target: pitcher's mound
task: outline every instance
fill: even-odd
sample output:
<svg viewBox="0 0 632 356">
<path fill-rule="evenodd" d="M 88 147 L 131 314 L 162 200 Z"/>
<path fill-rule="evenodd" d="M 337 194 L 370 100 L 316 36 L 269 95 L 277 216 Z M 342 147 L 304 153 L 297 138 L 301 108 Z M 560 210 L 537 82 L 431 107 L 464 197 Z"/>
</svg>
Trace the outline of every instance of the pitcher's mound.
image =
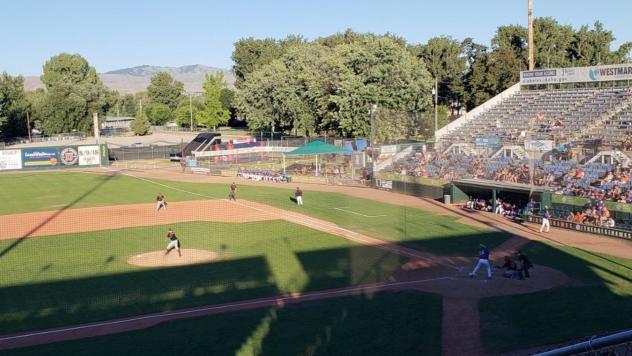
<svg viewBox="0 0 632 356">
<path fill-rule="evenodd" d="M 178 256 L 177 250 L 172 250 L 169 255 L 165 255 L 165 250 L 149 252 L 131 256 L 127 260 L 128 263 L 134 265 L 144 267 L 159 267 L 178 266 L 211 262 L 219 258 L 219 254 L 213 251 L 196 249 L 181 249 L 182 256 Z"/>
</svg>

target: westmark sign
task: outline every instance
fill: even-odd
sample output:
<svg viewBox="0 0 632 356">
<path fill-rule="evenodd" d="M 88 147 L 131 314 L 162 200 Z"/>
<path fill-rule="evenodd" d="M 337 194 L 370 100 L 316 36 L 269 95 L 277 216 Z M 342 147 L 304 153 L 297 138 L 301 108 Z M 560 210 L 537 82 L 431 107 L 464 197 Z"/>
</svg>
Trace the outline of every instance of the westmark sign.
<svg viewBox="0 0 632 356">
<path fill-rule="evenodd" d="M 586 82 L 619 81 L 632 80 L 632 63 L 609 65 L 586 67 L 556 68 L 528 71 L 522 71 L 520 74 L 520 85 L 550 84 L 561 83 Z"/>
</svg>

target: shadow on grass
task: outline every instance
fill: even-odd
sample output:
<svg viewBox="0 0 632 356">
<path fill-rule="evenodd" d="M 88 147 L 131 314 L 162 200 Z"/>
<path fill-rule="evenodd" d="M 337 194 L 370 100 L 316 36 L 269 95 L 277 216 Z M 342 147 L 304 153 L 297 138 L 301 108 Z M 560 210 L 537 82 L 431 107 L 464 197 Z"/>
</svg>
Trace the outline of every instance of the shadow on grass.
<svg viewBox="0 0 632 356">
<path fill-rule="evenodd" d="M 62 213 L 66 210 L 70 209 L 77 204 L 87 197 L 95 192 L 104 185 L 110 181 L 114 177 L 118 176 L 118 172 L 104 176 L 104 179 L 100 180 L 96 185 L 89 189 L 69 203 L 65 205 L 43 221 L 18 239 L 14 240 L 14 242 L 5 248 L 0 252 L 0 258 L 1 258 L 18 246 L 27 238 L 31 236 L 45 226 L 51 221 L 58 217 Z"/>
<path fill-rule="evenodd" d="M 543 345 L 561 343 L 632 327 L 628 316 L 632 314 L 632 275 L 630 271 L 631 261 L 626 265 L 625 260 L 617 261 L 613 257 L 564 246 L 558 246 L 535 241 L 529 243 L 523 250 L 536 265 L 545 265 L 562 271 L 575 281 L 570 286 L 528 294 L 487 298 L 480 300 L 482 342 L 486 351 L 493 353 L 506 352 Z M 538 266 L 531 271 L 533 278 L 538 278 Z"/>
<path fill-rule="evenodd" d="M 24 285 L 6 286 L 0 289 L 0 334 L 54 327 L 178 309 L 190 307 L 279 295 L 283 293 L 309 291 L 385 281 L 404 260 L 399 256 L 373 247 L 353 247 L 294 253 L 302 271 L 297 278 L 305 279 L 299 284 L 290 280 L 295 276 L 287 276 L 282 272 L 273 272 L 269 260 L 262 256 L 180 267 L 156 269 L 145 269 L 139 271 L 69 280 Z"/>
<path fill-rule="evenodd" d="M 413 292 L 387 292 L 371 295 L 363 295 L 344 297 L 333 300 L 310 302 L 304 304 L 247 311 L 166 322 L 144 330 L 14 350 L 15 355 L 69 354 L 94 356 L 120 354 L 164 355 L 179 354 L 194 356 L 201 355 L 382 355 L 440 355 L 441 344 L 440 339 L 441 301 L 439 296 Z M 173 341 L 177 334 L 177 342 Z"/>
</svg>

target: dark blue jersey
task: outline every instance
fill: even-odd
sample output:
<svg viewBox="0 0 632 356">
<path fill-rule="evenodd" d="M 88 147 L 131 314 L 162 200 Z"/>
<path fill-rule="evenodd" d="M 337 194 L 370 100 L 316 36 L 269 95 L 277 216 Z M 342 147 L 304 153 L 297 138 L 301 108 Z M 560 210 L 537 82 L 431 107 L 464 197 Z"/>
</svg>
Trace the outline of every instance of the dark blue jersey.
<svg viewBox="0 0 632 356">
<path fill-rule="evenodd" d="M 488 249 L 484 247 L 482 247 L 479 251 L 479 259 L 489 260 L 489 255 L 490 253 Z"/>
</svg>

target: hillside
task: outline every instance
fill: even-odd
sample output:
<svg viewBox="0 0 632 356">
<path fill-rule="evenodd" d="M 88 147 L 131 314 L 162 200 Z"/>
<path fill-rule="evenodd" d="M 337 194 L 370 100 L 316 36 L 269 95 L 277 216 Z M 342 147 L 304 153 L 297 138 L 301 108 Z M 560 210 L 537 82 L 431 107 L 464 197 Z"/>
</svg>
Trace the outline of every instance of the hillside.
<svg viewBox="0 0 632 356">
<path fill-rule="evenodd" d="M 100 78 L 107 87 L 122 93 L 133 93 L 145 90 L 152 76 L 160 72 L 166 72 L 170 74 L 177 80 L 183 83 L 186 91 L 194 92 L 198 92 L 202 91 L 202 84 L 206 73 L 214 73 L 218 71 L 223 72 L 229 87 L 234 87 L 234 76 L 231 71 L 224 69 L 200 65 L 190 65 L 179 67 L 166 67 L 144 65 L 140 66 L 121 69 L 99 74 Z M 25 77 L 25 90 L 34 90 L 43 86 L 38 76 Z"/>
</svg>

